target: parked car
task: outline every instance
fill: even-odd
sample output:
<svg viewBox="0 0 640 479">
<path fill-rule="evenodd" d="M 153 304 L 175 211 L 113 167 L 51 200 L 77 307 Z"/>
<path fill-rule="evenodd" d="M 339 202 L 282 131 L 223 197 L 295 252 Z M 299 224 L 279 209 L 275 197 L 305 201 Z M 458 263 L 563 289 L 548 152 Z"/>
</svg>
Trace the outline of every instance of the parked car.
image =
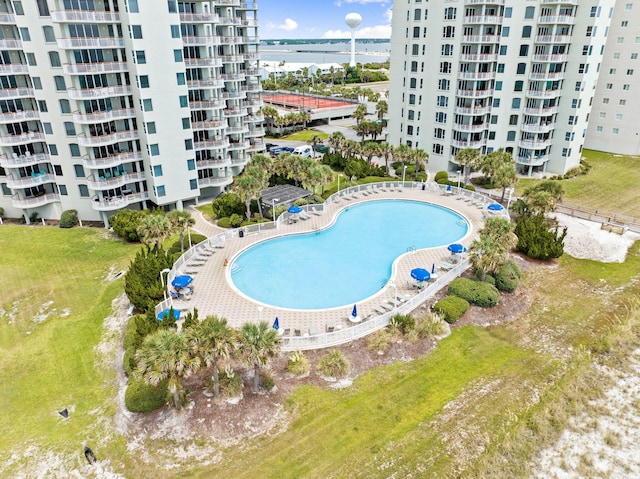
<svg viewBox="0 0 640 479">
<path fill-rule="evenodd" d="M 303 157 L 313 157 L 313 150 L 311 146 L 309 145 L 302 145 L 297 147 L 293 150 L 293 154 L 302 156 Z"/>
<path fill-rule="evenodd" d="M 266 146 L 266 150 L 269 151 L 273 148 L 279 146 L 276 144 L 270 143 L 266 143 L 265 146 Z"/>
<path fill-rule="evenodd" d="M 316 144 L 315 147 L 315 151 L 322 154 L 328 152 L 328 147 L 323 144 Z"/>
<path fill-rule="evenodd" d="M 274 157 L 278 156 L 281 152 L 286 152 L 290 153 L 294 151 L 294 148 L 289 147 L 273 146 L 269 151 L 272 157 Z"/>
</svg>

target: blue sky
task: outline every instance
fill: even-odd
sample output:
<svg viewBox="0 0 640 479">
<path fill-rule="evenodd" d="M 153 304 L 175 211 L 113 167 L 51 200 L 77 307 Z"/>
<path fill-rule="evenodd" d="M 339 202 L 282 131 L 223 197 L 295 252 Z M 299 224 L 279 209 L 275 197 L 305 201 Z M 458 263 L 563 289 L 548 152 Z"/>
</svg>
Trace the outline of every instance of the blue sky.
<svg viewBox="0 0 640 479">
<path fill-rule="evenodd" d="M 286 38 L 290 39 L 311 38 L 350 38 L 350 31 L 344 22 L 345 15 L 353 12 L 361 14 L 363 20 L 356 30 L 356 38 L 389 38 L 391 31 L 391 0 L 261 0 L 258 4 L 258 18 L 260 23 L 259 34 L 261 39 L 273 39 Z"/>
</svg>

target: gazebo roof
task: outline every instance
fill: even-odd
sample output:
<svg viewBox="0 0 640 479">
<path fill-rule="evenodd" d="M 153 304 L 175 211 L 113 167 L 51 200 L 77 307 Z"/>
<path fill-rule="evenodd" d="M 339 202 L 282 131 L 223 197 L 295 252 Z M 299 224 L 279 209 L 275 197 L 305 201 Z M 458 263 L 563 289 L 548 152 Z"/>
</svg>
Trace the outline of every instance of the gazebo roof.
<svg viewBox="0 0 640 479">
<path fill-rule="evenodd" d="M 292 204 L 292 203 L 301 198 L 306 198 L 313 195 L 312 192 L 302 188 L 286 184 L 284 185 L 279 185 L 265 189 L 261 191 L 262 203 L 268 205 L 272 205 L 274 201 L 276 206 Z"/>
</svg>

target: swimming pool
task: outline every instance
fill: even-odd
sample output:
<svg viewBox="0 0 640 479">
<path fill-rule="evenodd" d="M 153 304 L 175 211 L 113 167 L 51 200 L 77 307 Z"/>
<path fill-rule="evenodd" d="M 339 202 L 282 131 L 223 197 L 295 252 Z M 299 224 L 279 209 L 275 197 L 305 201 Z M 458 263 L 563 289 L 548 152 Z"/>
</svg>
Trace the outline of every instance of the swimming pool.
<svg viewBox="0 0 640 479">
<path fill-rule="evenodd" d="M 307 310 L 331 308 L 354 304 L 376 293 L 389 281 L 394 260 L 407 251 L 441 246 L 458 241 L 466 235 L 469 225 L 461 215 L 443 207 L 422 202 L 406 200 L 380 200 L 357 204 L 342 211 L 330 227 L 317 232 L 279 237 L 262 242 L 241 253 L 230 265 L 232 282 L 241 293 L 256 301 L 280 308 Z"/>
</svg>

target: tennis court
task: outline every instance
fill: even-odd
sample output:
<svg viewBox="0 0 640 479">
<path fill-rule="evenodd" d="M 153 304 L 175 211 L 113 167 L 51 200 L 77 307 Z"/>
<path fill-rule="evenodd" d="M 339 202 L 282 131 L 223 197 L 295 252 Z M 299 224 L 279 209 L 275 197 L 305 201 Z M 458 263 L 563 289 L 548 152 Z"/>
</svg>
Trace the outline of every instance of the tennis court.
<svg viewBox="0 0 640 479">
<path fill-rule="evenodd" d="M 354 102 L 344 101 L 331 98 L 285 93 L 271 93 L 264 91 L 263 96 L 264 102 L 287 108 L 308 110 L 330 108 L 354 106 Z"/>
</svg>

